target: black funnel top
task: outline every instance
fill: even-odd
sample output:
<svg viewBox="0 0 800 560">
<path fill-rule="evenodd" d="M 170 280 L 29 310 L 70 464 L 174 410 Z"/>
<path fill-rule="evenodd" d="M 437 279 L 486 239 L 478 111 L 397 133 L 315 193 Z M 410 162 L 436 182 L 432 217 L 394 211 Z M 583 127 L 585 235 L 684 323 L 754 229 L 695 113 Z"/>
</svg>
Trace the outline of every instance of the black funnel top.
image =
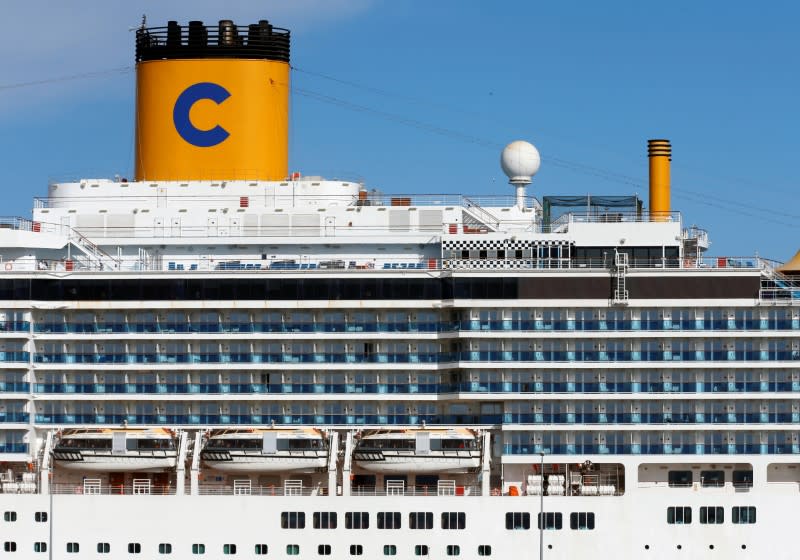
<svg viewBox="0 0 800 560">
<path fill-rule="evenodd" d="M 274 27 L 266 20 L 245 26 L 237 26 L 230 20 L 221 20 L 218 25 L 208 26 L 199 21 L 191 21 L 185 26 L 181 26 L 175 21 L 169 21 L 167 27 L 140 27 L 136 33 L 136 61 L 209 58 L 262 59 L 289 62 L 290 54 L 290 30 Z"/>
</svg>

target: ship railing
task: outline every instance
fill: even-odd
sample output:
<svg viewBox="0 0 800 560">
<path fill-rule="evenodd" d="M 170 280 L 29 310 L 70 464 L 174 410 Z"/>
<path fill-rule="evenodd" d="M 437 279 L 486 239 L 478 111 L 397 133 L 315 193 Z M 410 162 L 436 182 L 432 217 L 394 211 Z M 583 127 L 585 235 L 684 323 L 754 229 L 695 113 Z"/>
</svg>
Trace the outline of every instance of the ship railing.
<svg viewBox="0 0 800 560">
<path fill-rule="evenodd" d="M 451 492 L 450 488 L 434 485 L 424 485 L 397 487 L 390 486 L 386 487 L 376 486 L 353 486 L 351 489 L 351 496 L 400 496 L 419 497 L 452 496 L 481 496 L 481 488 L 477 485 L 460 485 L 456 484 Z"/>
<path fill-rule="evenodd" d="M 240 495 L 263 496 L 323 496 L 328 495 L 328 488 L 325 486 L 293 486 L 265 485 L 198 485 L 198 491 L 200 495 Z"/>
<path fill-rule="evenodd" d="M 146 495 L 175 495 L 176 491 L 174 486 L 170 484 L 164 485 L 150 483 L 149 485 L 138 482 L 134 480 L 134 484 L 111 484 L 94 479 L 87 479 L 74 483 L 51 483 L 49 486 L 51 494 L 62 495 L 117 495 L 121 496 Z"/>
<path fill-rule="evenodd" d="M 681 213 L 677 211 L 666 213 L 662 213 L 652 216 L 647 211 L 639 212 L 628 212 L 600 211 L 598 212 L 587 212 L 583 213 L 573 212 L 568 213 L 570 222 L 575 223 L 615 223 L 628 222 L 645 223 L 649 222 L 658 223 L 681 223 Z"/>
</svg>

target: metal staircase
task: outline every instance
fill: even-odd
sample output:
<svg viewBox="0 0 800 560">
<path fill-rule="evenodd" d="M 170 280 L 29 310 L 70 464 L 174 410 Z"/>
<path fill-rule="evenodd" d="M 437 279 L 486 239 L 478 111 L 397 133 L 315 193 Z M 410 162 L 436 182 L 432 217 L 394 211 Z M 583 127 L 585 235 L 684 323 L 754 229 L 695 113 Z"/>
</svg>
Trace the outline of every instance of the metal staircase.
<svg viewBox="0 0 800 560">
<path fill-rule="evenodd" d="M 462 203 L 463 225 L 467 228 L 471 227 L 478 229 L 484 227 L 489 231 L 499 231 L 500 220 L 490 212 L 469 198 L 462 196 Z"/>
<path fill-rule="evenodd" d="M 84 259 L 75 259 L 79 261 L 83 260 L 82 264 L 88 268 L 97 268 L 111 270 L 120 270 L 120 260 L 106 253 L 86 237 L 73 228 L 69 228 L 68 240 L 71 245 L 81 251 L 84 255 Z"/>
<path fill-rule="evenodd" d="M 628 253 L 620 252 L 615 251 L 614 270 L 613 268 L 615 284 L 612 303 L 616 305 L 628 305 L 629 293 L 626 286 L 626 277 L 628 269 Z"/>
</svg>

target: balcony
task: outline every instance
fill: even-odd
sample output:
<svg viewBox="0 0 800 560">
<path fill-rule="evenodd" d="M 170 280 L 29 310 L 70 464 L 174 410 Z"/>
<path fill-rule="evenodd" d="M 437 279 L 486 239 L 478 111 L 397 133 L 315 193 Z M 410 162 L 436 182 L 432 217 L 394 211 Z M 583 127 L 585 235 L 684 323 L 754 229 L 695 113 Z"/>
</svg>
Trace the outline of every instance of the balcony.
<svg viewBox="0 0 800 560">
<path fill-rule="evenodd" d="M 29 413 L 25 412 L 0 412 L 0 423 L 28 423 L 30 418 Z"/>
</svg>

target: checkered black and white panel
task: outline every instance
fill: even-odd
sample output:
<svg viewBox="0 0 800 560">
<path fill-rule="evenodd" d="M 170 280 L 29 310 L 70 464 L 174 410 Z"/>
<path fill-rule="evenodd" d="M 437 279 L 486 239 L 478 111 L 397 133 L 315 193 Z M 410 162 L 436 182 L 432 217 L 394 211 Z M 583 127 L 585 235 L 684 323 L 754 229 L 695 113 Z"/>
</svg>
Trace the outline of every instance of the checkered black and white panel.
<svg viewBox="0 0 800 560">
<path fill-rule="evenodd" d="M 453 270 L 494 270 L 523 269 L 532 268 L 533 264 L 531 260 L 523 259 L 512 260 L 496 259 L 447 259 L 443 261 L 443 268 Z"/>
<path fill-rule="evenodd" d="M 500 240 L 472 239 L 457 239 L 455 240 L 443 240 L 442 246 L 443 250 L 508 250 L 523 249 L 531 248 L 535 243 L 529 240 L 512 240 L 508 239 Z"/>
</svg>

